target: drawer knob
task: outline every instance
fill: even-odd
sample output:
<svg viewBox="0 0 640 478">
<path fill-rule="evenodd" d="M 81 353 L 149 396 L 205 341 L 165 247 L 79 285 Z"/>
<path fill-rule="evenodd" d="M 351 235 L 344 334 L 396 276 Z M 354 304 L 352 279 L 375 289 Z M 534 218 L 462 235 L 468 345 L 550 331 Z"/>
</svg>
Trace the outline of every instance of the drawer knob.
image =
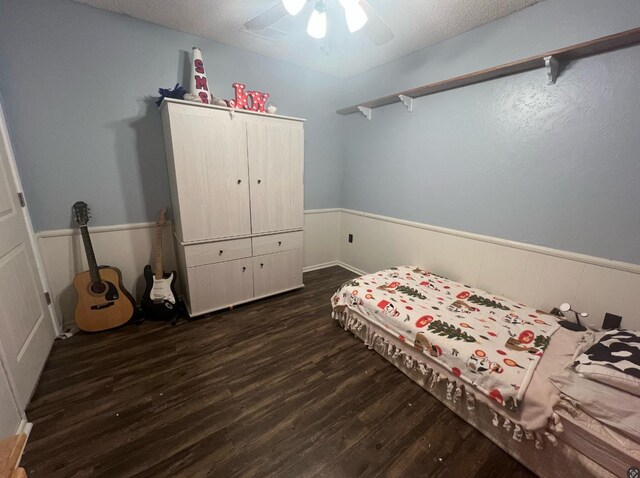
<svg viewBox="0 0 640 478">
<path fill-rule="evenodd" d="M 260 266 L 262 269 L 264 267 L 264 263 L 261 263 Z"/>
<path fill-rule="evenodd" d="M 259 184 L 261 184 L 261 179 L 258 179 L 257 182 Z"/>
<path fill-rule="evenodd" d="M 282 245 L 282 241 L 278 241 L 278 246 L 281 246 Z"/>
<path fill-rule="evenodd" d="M 219 255 L 222 255 L 223 254 L 223 250 L 220 250 L 219 253 Z"/>
<path fill-rule="evenodd" d="M 246 270 L 246 266 L 243 266 L 242 269 L 243 272 L 247 271 Z"/>
<path fill-rule="evenodd" d="M 239 179 L 237 180 L 237 184 L 241 184 L 241 181 L 243 180 Z"/>
</svg>

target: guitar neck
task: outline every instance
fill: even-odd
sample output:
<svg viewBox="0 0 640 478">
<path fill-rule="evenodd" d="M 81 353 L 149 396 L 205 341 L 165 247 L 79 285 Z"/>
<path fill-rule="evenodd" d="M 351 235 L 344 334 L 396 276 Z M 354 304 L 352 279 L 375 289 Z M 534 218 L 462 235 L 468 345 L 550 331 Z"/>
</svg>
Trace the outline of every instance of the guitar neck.
<svg viewBox="0 0 640 478">
<path fill-rule="evenodd" d="M 158 225 L 156 229 L 155 259 L 155 265 L 154 274 L 157 279 L 163 279 L 163 271 L 162 248 L 162 235 L 163 233 L 161 225 Z"/>
<path fill-rule="evenodd" d="M 101 281 L 98 267 L 88 230 L 87 226 L 80 226 L 81 233 L 89 267 L 90 275 L 92 283 L 96 283 Z"/>
</svg>

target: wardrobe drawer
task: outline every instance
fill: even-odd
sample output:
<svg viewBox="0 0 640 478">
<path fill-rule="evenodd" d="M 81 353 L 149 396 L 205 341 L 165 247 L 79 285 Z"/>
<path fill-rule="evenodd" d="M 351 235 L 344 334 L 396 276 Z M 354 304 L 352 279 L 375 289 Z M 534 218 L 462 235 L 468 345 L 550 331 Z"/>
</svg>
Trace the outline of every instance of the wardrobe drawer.
<svg viewBox="0 0 640 478">
<path fill-rule="evenodd" d="M 303 231 L 298 231 L 294 232 L 277 234 L 255 237 L 252 239 L 253 243 L 253 254 L 254 256 L 279 252 L 288 250 L 301 249 L 303 245 Z"/>
<path fill-rule="evenodd" d="M 242 239 L 186 245 L 184 247 L 185 262 L 187 267 L 191 267 L 251 257 L 251 238 Z"/>
</svg>

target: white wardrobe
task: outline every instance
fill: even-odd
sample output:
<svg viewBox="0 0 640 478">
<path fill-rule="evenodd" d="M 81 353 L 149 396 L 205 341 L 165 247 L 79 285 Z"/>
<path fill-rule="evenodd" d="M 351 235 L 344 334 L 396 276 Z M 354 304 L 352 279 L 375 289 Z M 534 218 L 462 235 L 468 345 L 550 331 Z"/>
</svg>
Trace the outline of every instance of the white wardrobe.
<svg viewBox="0 0 640 478">
<path fill-rule="evenodd" d="M 168 99 L 164 99 L 161 108 L 169 173 L 181 289 L 190 315 L 196 316 L 259 298 L 302 287 L 304 120 Z"/>
</svg>

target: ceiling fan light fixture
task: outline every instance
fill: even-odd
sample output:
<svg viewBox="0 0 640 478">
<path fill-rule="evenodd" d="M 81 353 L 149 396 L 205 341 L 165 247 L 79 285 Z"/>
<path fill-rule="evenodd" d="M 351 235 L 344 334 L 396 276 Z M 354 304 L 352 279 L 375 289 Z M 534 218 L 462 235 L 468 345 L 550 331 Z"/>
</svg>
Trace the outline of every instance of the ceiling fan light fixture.
<svg viewBox="0 0 640 478">
<path fill-rule="evenodd" d="M 281 0 L 285 8 L 290 15 L 295 16 L 301 11 L 306 3 L 306 0 Z"/>
<path fill-rule="evenodd" d="M 368 17 L 366 13 L 358 1 L 354 1 L 340 0 L 345 10 L 345 16 L 347 25 L 350 32 L 351 33 L 357 32 L 359 30 L 367 23 Z"/>
<path fill-rule="evenodd" d="M 322 0 L 317 2 L 309 20 L 307 27 L 307 33 L 312 37 L 318 39 L 323 39 L 326 35 L 327 25 L 326 6 Z"/>
<path fill-rule="evenodd" d="M 339 0 L 339 2 L 343 9 L 347 10 L 346 9 L 354 5 L 358 5 L 359 4 L 359 0 Z"/>
</svg>

